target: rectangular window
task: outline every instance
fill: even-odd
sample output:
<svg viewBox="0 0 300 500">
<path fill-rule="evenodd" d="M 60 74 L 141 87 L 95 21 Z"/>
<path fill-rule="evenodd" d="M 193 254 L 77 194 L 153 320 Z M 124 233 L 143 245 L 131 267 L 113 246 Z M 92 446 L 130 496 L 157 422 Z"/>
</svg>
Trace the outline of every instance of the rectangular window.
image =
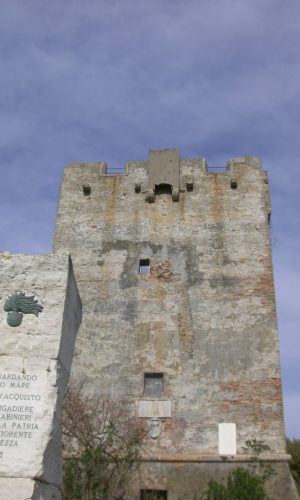
<svg viewBox="0 0 300 500">
<path fill-rule="evenodd" d="M 140 259 L 139 264 L 139 273 L 142 274 L 149 274 L 150 272 L 150 259 L 146 258 L 142 259 Z"/>
<path fill-rule="evenodd" d="M 159 398 L 162 396 L 163 386 L 163 373 L 145 373 L 144 378 L 144 395 L 145 397 L 154 398 Z"/>
<path fill-rule="evenodd" d="M 236 423 L 219 423 L 219 455 L 236 455 Z"/>
<path fill-rule="evenodd" d="M 141 490 L 140 499 L 141 500 L 166 500 L 168 499 L 168 495 L 166 490 Z"/>
</svg>

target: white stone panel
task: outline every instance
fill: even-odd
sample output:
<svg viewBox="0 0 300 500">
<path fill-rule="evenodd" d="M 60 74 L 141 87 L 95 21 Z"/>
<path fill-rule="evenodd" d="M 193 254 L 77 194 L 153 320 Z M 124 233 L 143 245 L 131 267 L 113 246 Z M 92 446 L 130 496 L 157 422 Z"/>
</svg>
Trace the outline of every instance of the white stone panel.
<svg viewBox="0 0 300 500">
<path fill-rule="evenodd" d="M 15 478 L 0 478 L 0 500 L 20 500 L 31 499 L 34 491 L 35 481 L 31 479 Z"/>
<path fill-rule="evenodd" d="M 138 415 L 139 417 L 150 418 L 156 417 L 163 418 L 171 418 L 171 400 L 139 400 Z"/>
<path fill-rule="evenodd" d="M 57 487 L 31 479 L 19 478 L 0 478 L 0 500 L 60 500 L 61 496 L 61 491 Z"/>
<path fill-rule="evenodd" d="M 219 423 L 219 455 L 236 455 L 236 423 Z"/>
<path fill-rule="evenodd" d="M 62 475 L 60 431 L 60 419 L 62 400 L 71 367 L 72 358 L 77 330 L 81 320 L 81 304 L 71 262 L 65 254 L 45 256 L 30 256 L 6 254 L 0 254 L 0 269 L 2 289 L 0 300 L 0 327 L 1 333 L 0 366 L 0 498 L 19 500 L 28 499 L 59 500 Z M 7 321 L 8 312 L 5 308 L 7 298 L 18 291 L 23 291 L 26 296 L 34 296 L 43 307 L 38 316 L 25 312 L 21 324 L 12 327 Z M 4 491 L 4 483 L 9 477 L 11 481 L 9 491 Z M 29 492 L 34 486 L 34 494 Z M 3 490 L 6 496 L 1 498 Z"/>
<path fill-rule="evenodd" d="M 1 359 L 0 374 L 0 472 L 2 476 L 21 476 L 25 473 L 32 476 L 41 475 L 43 466 L 42 457 L 47 445 L 52 428 L 54 410 L 56 406 L 57 393 L 56 388 L 57 370 L 55 361 L 52 362 L 53 366 L 49 366 L 49 360 L 30 360 L 28 368 L 24 370 L 24 361 L 18 357 L 7 356 Z"/>
</svg>

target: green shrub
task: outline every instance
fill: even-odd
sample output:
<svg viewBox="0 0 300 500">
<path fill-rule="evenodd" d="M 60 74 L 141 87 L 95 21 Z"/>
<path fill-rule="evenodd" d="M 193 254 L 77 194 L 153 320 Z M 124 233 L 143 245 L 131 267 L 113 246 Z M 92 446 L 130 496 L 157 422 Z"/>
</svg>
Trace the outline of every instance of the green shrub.
<svg viewBox="0 0 300 500">
<path fill-rule="evenodd" d="M 295 439 L 293 440 L 287 439 L 287 451 L 292 457 L 292 459 L 289 465 L 290 465 L 290 469 L 293 477 L 295 481 L 299 494 L 300 492 L 300 439 Z"/>
<path fill-rule="evenodd" d="M 64 487 L 63 500 L 100 500 L 128 498 L 132 498 L 130 491 L 135 474 L 138 470 L 140 462 L 140 452 L 144 434 L 143 425 L 136 419 L 130 416 L 122 402 L 116 402 L 105 396 L 87 396 L 84 390 L 84 383 L 70 387 L 67 392 L 63 409 L 62 429 L 64 449 Z"/>
<path fill-rule="evenodd" d="M 264 488 L 264 479 L 256 474 L 246 469 L 240 468 L 236 468 L 227 478 L 227 484 L 225 485 L 220 484 L 213 480 L 210 481 L 208 489 L 206 493 L 205 500 L 265 500 L 267 497 Z"/>
</svg>

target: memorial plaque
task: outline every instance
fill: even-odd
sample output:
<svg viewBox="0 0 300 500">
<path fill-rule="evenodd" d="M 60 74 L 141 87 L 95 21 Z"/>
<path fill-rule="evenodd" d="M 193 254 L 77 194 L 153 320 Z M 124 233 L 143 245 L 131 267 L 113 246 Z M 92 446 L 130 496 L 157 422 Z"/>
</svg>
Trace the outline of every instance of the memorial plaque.
<svg viewBox="0 0 300 500">
<path fill-rule="evenodd" d="M 24 469 L 24 463 L 28 472 L 30 470 L 35 474 L 41 466 L 41 451 L 46 447 L 44 441 L 49 435 L 49 428 L 52 424 L 53 414 L 53 398 L 55 394 L 54 390 L 56 373 L 49 368 L 35 365 L 30 369 L 22 369 L 18 364 L 18 360 L 9 359 L 9 366 L 3 367 L 3 362 L 0 371 L 0 469 L 3 474 L 18 476 Z"/>
<path fill-rule="evenodd" d="M 62 473 L 60 417 L 63 397 L 70 371 L 76 335 L 81 319 L 81 303 L 76 284 L 71 261 L 66 255 L 36 256 L 12 255 L 8 253 L 0 256 L 0 267 L 2 290 L 0 294 L 0 333 L 1 337 L 0 350 L 0 500 L 60 500 L 62 489 Z"/>
</svg>

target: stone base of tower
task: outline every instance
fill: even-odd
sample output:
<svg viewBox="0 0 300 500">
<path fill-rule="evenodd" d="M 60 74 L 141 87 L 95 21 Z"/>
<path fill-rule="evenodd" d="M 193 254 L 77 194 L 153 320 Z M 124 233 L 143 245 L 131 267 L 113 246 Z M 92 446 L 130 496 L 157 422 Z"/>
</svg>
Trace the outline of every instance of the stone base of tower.
<svg viewBox="0 0 300 500">
<path fill-rule="evenodd" d="M 140 489 L 135 491 L 135 498 L 140 500 L 142 491 L 158 490 L 160 492 L 167 492 L 167 500 L 191 500 L 200 499 L 207 489 L 209 480 L 213 479 L 221 483 L 226 483 L 226 476 L 238 467 L 245 468 L 259 474 L 260 466 L 251 462 L 227 461 L 225 457 L 223 462 L 203 462 L 199 463 L 191 462 L 144 462 L 141 467 L 140 481 Z M 299 500 L 299 496 L 294 482 L 289 469 L 287 461 L 271 461 L 270 463 L 274 472 L 272 476 L 266 483 L 266 492 L 269 498 L 273 500 Z"/>
</svg>

